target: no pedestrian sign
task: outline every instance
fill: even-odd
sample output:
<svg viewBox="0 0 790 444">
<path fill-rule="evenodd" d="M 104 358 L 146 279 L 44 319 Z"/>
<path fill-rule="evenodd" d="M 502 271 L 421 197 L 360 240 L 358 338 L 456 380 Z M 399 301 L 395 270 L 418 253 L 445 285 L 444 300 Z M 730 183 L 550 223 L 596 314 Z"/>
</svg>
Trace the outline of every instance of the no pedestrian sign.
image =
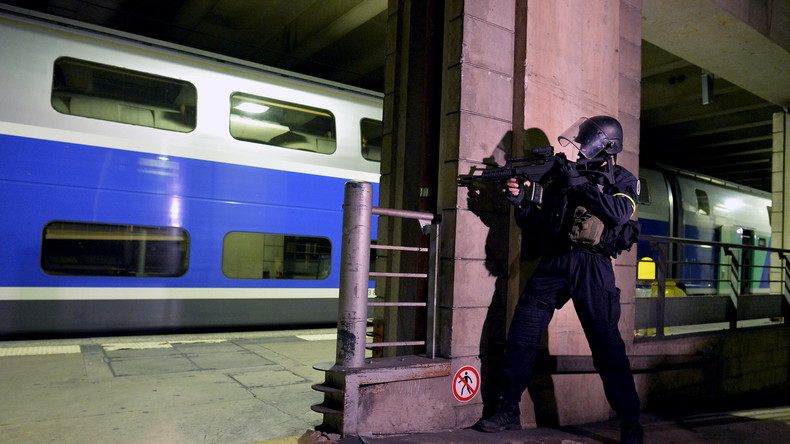
<svg viewBox="0 0 790 444">
<path fill-rule="evenodd" d="M 474 368 L 470 366 L 464 366 L 457 371 L 454 376 L 452 389 L 454 397 L 461 402 L 465 402 L 469 401 L 475 397 L 479 390 L 480 384 L 480 379 L 479 372 Z"/>
</svg>

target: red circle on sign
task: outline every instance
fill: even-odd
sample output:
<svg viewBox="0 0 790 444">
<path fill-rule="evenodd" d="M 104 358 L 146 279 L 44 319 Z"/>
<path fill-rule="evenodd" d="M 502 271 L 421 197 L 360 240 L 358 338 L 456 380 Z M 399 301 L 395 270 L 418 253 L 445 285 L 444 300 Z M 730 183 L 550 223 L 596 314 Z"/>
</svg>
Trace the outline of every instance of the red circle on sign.
<svg viewBox="0 0 790 444">
<path fill-rule="evenodd" d="M 468 366 L 464 366 L 456 372 L 453 378 L 453 387 L 452 389 L 454 397 L 461 402 L 466 402 L 471 400 L 478 393 L 480 386 L 480 379 L 479 372 L 474 367 Z"/>
</svg>

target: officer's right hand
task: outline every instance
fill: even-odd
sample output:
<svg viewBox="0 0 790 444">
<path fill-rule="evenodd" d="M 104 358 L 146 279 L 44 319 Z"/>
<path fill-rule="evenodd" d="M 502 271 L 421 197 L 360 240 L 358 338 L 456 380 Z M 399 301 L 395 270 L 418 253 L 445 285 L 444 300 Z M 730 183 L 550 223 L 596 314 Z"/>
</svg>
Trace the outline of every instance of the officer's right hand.
<svg viewBox="0 0 790 444">
<path fill-rule="evenodd" d="M 529 187 L 532 181 L 526 180 L 520 184 L 517 178 L 513 177 L 508 179 L 506 183 L 507 187 L 508 187 L 506 191 L 508 192 L 513 196 L 517 196 L 523 191 L 524 187 Z"/>
<path fill-rule="evenodd" d="M 507 187 L 505 191 L 507 200 L 511 203 L 515 205 L 520 205 L 524 198 L 525 192 L 525 186 L 528 186 L 532 183 L 528 180 L 524 181 L 525 182 L 520 182 L 518 178 L 509 178 L 506 183 Z"/>
</svg>

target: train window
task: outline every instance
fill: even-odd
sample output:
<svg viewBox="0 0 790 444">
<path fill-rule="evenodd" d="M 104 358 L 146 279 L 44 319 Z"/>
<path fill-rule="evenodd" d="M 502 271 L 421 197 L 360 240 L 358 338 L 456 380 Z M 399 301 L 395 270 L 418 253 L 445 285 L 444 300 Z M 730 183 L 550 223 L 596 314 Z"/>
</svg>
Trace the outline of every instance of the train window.
<svg viewBox="0 0 790 444">
<path fill-rule="evenodd" d="M 304 150 L 324 154 L 333 154 L 336 149 L 335 119 L 330 111 L 309 106 L 235 92 L 230 98 L 230 133 L 236 139 L 299 150 Z"/>
<path fill-rule="evenodd" d="M 329 277 L 331 262 L 331 242 L 326 238 L 318 237 L 248 232 L 230 232 L 225 237 L 223 244 L 223 252 L 222 269 L 225 276 L 235 279 L 286 279 L 319 280 Z"/>
<path fill-rule="evenodd" d="M 638 201 L 639 205 L 650 205 L 651 202 L 650 197 L 650 193 L 649 182 L 640 176 L 638 184 Z"/>
<path fill-rule="evenodd" d="M 188 233 L 183 228 L 113 224 L 106 224 L 79 222 L 58 221 L 47 224 L 44 229 L 41 258 L 42 269 L 49 275 L 107 276 L 124 277 L 179 277 L 187 271 L 189 239 Z"/>
<path fill-rule="evenodd" d="M 55 61 L 54 68 L 51 104 L 59 113 L 180 132 L 189 132 L 195 129 L 196 121 L 196 105 L 197 97 L 196 88 L 189 82 L 137 71 L 70 58 L 60 58 Z"/>
<path fill-rule="evenodd" d="M 381 158 L 381 153 L 383 126 L 381 121 L 365 118 L 363 118 L 360 123 L 361 133 L 361 152 L 363 157 L 368 160 L 380 162 Z"/>
<path fill-rule="evenodd" d="M 710 215 L 710 205 L 707 193 L 704 191 L 699 189 L 695 189 L 695 194 L 696 194 L 698 210 L 699 214 L 704 215 Z"/>
</svg>

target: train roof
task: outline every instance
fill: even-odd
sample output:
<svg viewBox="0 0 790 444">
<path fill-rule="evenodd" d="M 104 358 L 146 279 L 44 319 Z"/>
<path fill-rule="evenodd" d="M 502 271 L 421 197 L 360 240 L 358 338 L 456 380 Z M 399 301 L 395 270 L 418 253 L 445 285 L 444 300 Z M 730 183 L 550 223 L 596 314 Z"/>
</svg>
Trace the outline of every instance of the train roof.
<svg viewBox="0 0 790 444">
<path fill-rule="evenodd" d="M 736 183 L 706 175 L 664 164 L 655 164 L 653 167 L 660 170 L 671 172 L 678 175 L 687 177 L 712 184 L 732 189 L 737 189 L 744 192 L 770 200 L 772 199 L 772 194 L 768 192 Z"/>
</svg>

